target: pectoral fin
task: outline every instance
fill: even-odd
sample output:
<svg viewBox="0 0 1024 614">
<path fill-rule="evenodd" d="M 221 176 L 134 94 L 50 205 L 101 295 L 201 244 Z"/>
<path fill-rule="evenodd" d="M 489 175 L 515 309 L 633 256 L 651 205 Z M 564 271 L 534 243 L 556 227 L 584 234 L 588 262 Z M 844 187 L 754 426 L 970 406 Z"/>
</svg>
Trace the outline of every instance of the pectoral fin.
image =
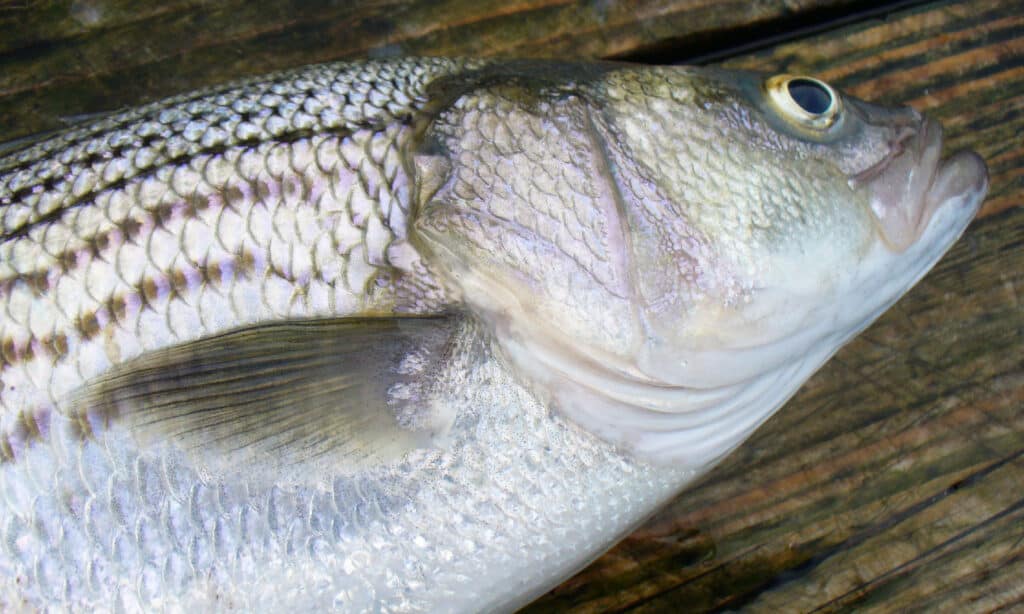
<svg viewBox="0 0 1024 614">
<path fill-rule="evenodd" d="M 277 481 L 282 473 L 306 472 L 319 467 L 332 473 L 395 461 L 413 449 L 428 446 L 449 427 L 454 417 L 430 404 L 430 386 L 446 354 L 456 321 L 450 318 L 353 318 L 347 319 L 289 321 L 252 326 L 149 353 L 128 362 L 88 386 L 74 402 L 81 429 L 90 432 L 116 423 L 126 424 L 143 446 L 172 442 L 208 473 L 219 474 L 242 467 L 248 474 L 273 471 Z"/>
</svg>

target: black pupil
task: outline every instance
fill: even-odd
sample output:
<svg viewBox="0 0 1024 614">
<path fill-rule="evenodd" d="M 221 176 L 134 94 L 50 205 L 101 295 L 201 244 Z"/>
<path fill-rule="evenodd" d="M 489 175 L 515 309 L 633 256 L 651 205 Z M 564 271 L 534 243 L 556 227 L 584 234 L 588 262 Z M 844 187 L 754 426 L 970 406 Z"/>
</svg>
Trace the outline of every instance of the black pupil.
<svg viewBox="0 0 1024 614">
<path fill-rule="evenodd" d="M 828 90 L 822 84 L 806 79 L 792 79 L 787 85 L 790 96 L 802 109 L 811 114 L 818 115 L 827 111 L 833 102 Z"/>
</svg>

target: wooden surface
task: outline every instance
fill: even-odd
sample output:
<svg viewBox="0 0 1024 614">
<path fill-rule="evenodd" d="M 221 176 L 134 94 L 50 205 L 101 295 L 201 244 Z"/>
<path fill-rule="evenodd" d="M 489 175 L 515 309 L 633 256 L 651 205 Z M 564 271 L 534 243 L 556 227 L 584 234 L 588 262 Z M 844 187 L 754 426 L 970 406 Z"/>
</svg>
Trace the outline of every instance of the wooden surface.
<svg viewBox="0 0 1024 614">
<path fill-rule="evenodd" d="M 556 2 L 552 0 L 309 2 L 62 0 L 0 0 L 0 140 L 61 126 L 62 117 L 114 109 L 227 79 L 332 58 L 406 54 L 607 57 L 668 61 L 724 57 L 728 66 L 816 74 L 860 97 L 885 103 L 907 102 L 942 119 L 951 149 L 974 148 L 989 162 L 992 189 L 980 217 L 948 256 L 909 295 L 814 377 L 793 401 L 722 465 L 591 567 L 526 609 L 533 612 L 684 611 L 739 609 L 754 611 L 988 611 L 1024 608 L 1024 206 L 1024 2 L 985 0 L 899 4 L 903 9 L 891 14 L 872 3 L 849 0 L 762 2 L 679 0 Z"/>
</svg>

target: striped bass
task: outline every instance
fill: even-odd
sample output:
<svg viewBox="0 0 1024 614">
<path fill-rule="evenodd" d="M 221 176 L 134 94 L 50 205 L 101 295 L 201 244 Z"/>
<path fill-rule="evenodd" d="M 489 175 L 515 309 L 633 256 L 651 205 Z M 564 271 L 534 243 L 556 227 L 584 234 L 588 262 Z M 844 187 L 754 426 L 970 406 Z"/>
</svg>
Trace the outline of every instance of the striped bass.
<svg viewBox="0 0 1024 614">
<path fill-rule="evenodd" d="M 967 227 L 988 189 L 985 165 L 972 151 L 941 158 L 941 127 L 910 108 L 878 108 L 810 77 L 599 63 L 403 59 L 313 66 L 192 93 L 94 120 L 4 152 L 0 164 L 0 598 L 6 609 L 142 611 L 505 611 L 523 605 L 596 557 L 744 441 L 844 344 L 878 317 L 931 268 Z"/>
</svg>

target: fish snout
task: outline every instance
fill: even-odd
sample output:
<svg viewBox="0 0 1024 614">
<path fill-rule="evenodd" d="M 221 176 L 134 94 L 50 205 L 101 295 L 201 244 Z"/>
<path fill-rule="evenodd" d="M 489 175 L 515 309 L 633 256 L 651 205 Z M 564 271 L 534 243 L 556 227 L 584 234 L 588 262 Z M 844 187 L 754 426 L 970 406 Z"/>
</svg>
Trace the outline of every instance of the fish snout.
<svg viewBox="0 0 1024 614">
<path fill-rule="evenodd" d="M 869 191 L 870 206 L 885 244 L 894 252 L 903 252 L 921 237 L 935 213 L 948 202 L 970 210 L 961 213 L 971 217 L 975 214 L 987 189 L 988 177 L 986 166 L 980 156 L 970 151 L 962 151 L 942 160 L 943 128 L 935 119 L 916 114 L 920 119 L 915 127 L 901 126 L 894 132 L 889 155 L 875 167 L 861 174 L 855 181 L 865 184 Z"/>
</svg>

